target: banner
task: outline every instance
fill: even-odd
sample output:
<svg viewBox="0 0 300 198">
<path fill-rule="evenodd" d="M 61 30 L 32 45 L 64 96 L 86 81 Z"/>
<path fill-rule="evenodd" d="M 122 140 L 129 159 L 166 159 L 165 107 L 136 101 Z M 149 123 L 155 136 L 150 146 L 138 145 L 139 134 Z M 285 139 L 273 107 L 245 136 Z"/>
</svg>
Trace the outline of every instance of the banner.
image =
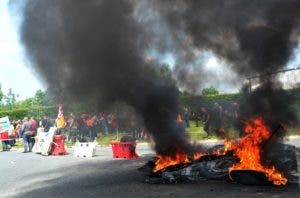
<svg viewBox="0 0 300 198">
<path fill-rule="evenodd" d="M 10 128 L 10 122 L 8 117 L 7 116 L 5 117 L 0 118 L 0 133 L 4 132 L 8 132 Z"/>
<path fill-rule="evenodd" d="M 51 127 L 49 131 L 50 132 L 43 132 L 43 129 L 41 128 L 38 129 L 37 135 L 35 141 L 36 139 L 36 141 L 33 147 L 32 151 L 35 153 L 39 153 L 43 155 L 49 155 L 51 150 L 51 146 L 53 141 L 53 137 L 56 129 L 55 127 Z"/>
</svg>

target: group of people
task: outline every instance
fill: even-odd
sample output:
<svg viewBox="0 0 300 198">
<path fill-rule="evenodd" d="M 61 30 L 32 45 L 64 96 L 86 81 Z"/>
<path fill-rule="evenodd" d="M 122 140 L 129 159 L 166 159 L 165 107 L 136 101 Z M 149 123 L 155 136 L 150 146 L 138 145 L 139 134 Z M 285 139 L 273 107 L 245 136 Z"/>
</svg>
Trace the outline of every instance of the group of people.
<svg viewBox="0 0 300 198">
<path fill-rule="evenodd" d="M 183 108 L 182 119 L 186 127 L 189 127 L 189 122 L 190 118 L 194 120 L 195 120 L 196 127 L 199 127 L 199 121 L 202 121 L 203 125 L 203 129 L 207 134 L 206 138 L 207 137 L 211 136 L 214 132 L 217 136 L 226 136 L 225 131 L 225 129 L 232 127 L 236 127 L 235 126 L 239 119 L 239 107 L 237 103 L 233 103 L 229 105 L 225 106 L 220 105 L 219 103 L 215 102 L 211 108 L 208 108 L 203 106 L 197 111 L 192 112 L 188 112 L 188 108 L 186 107 Z"/>
<path fill-rule="evenodd" d="M 97 138 L 98 132 L 102 132 L 102 136 L 106 136 L 110 133 L 115 133 L 119 131 L 131 133 L 133 138 L 137 139 L 146 137 L 146 130 L 141 126 L 140 122 L 135 119 L 134 117 L 130 116 L 122 116 L 116 113 L 111 112 L 107 113 L 102 112 L 97 114 L 92 115 L 85 113 L 78 116 L 71 114 L 67 122 L 68 129 L 69 133 L 69 138 L 73 143 L 77 139 L 80 141 L 93 141 Z"/>
<path fill-rule="evenodd" d="M 35 136 L 39 127 L 43 129 L 44 132 L 49 132 L 51 127 L 55 126 L 55 135 L 63 135 L 71 141 L 75 143 L 77 139 L 80 141 L 94 141 L 100 128 L 103 134 L 106 135 L 109 130 L 116 130 L 117 126 L 115 115 L 111 113 L 109 114 L 100 113 L 98 116 L 92 116 L 88 114 L 82 114 L 76 117 L 71 113 L 67 120 L 63 115 L 64 114 L 60 115 L 55 119 L 44 116 L 38 123 L 33 117 L 29 118 L 25 116 L 23 120 L 13 120 L 11 123 L 10 128 L 8 133 L 9 135 L 8 139 L 2 140 L 2 151 L 9 151 L 11 147 L 15 146 L 16 140 L 22 139 L 24 146 L 24 153 L 31 152 L 35 141 Z"/>
<path fill-rule="evenodd" d="M 29 118 L 28 117 L 24 117 L 23 121 L 19 120 L 13 120 L 11 123 L 8 133 L 9 135 L 7 140 L 2 140 L 2 149 L 3 151 L 7 151 L 16 144 L 16 139 L 22 138 L 23 139 L 24 149 L 23 153 L 31 152 L 34 144 L 34 137 L 37 131 L 38 126 L 37 122 L 33 117 Z"/>
<path fill-rule="evenodd" d="M 48 132 L 51 126 L 55 126 L 56 128 L 55 135 L 62 135 L 66 136 L 68 140 L 72 142 L 76 142 L 77 138 L 80 141 L 94 141 L 97 137 L 97 133 L 101 127 L 102 134 L 106 135 L 110 129 L 116 129 L 116 122 L 113 115 L 109 113 L 109 117 L 102 113 L 99 113 L 99 115 L 91 115 L 87 113 L 82 114 L 77 116 L 71 113 L 67 119 L 63 115 L 59 115 L 53 123 L 53 119 L 44 116 L 40 123 L 41 126 L 44 130 L 44 132 Z"/>
<path fill-rule="evenodd" d="M 124 130 L 131 130 L 133 138 L 143 138 L 146 133 L 146 130 L 136 122 L 134 118 L 129 118 L 125 123 L 119 122 L 117 114 L 111 112 L 109 113 L 100 113 L 92 115 L 87 113 L 84 113 L 76 116 L 71 113 L 66 120 L 63 116 L 58 116 L 55 120 L 44 116 L 38 123 L 33 117 L 29 118 L 25 116 L 23 120 L 15 120 L 11 122 L 9 133 L 9 140 L 2 141 L 2 147 L 5 152 L 7 150 L 15 144 L 15 140 L 19 138 L 23 138 L 24 148 L 24 153 L 31 152 L 35 142 L 34 137 L 36 135 L 38 127 L 42 127 L 46 133 L 52 126 L 56 126 L 55 135 L 65 135 L 69 141 L 73 142 L 80 141 L 96 141 L 98 132 L 101 132 L 105 136 L 110 132 L 117 132 L 120 126 Z M 235 123 L 239 116 L 239 108 L 237 103 L 232 103 L 229 108 L 223 108 L 223 106 L 217 103 L 214 103 L 213 107 L 209 109 L 205 107 L 201 107 L 199 111 L 195 111 L 190 113 L 187 107 L 183 108 L 182 116 L 177 117 L 177 122 L 181 122 L 185 127 L 189 127 L 190 118 L 195 120 L 196 126 L 197 128 L 199 125 L 199 121 L 202 120 L 203 124 L 203 128 L 208 137 L 214 133 L 217 135 L 223 135 L 227 123 Z"/>
<path fill-rule="evenodd" d="M 75 116 L 71 113 L 67 121 L 67 126 L 69 134 L 68 133 L 69 139 L 73 142 L 75 142 L 77 138 L 80 141 L 95 141 L 97 137 L 98 132 L 101 131 L 104 137 L 105 136 L 110 132 L 114 132 L 118 130 L 118 124 L 117 119 L 115 114 L 111 113 L 105 114 L 107 113 L 100 113 L 96 115 L 92 115 L 85 113 L 78 116 Z"/>
<path fill-rule="evenodd" d="M 77 140 L 82 142 L 87 141 L 96 141 L 98 133 L 101 133 L 103 137 L 110 133 L 114 133 L 120 130 L 123 132 L 131 133 L 132 137 L 136 139 L 143 139 L 148 137 L 145 129 L 139 120 L 129 112 L 122 112 L 118 113 L 110 112 L 99 112 L 101 113 L 94 114 L 84 113 L 76 115 L 72 114 L 66 117 L 62 114 L 60 114 L 55 118 L 44 116 L 37 122 L 33 117 L 30 118 L 26 117 L 22 120 L 15 120 L 11 122 L 10 137 L 8 140 L 2 140 L 2 146 L 3 150 L 7 150 L 14 145 L 17 140 L 22 138 L 24 143 L 24 152 L 31 152 L 35 141 L 34 137 L 37 133 L 38 127 L 43 128 L 43 132 L 49 132 L 50 128 L 54 126 L 56 129 L 54 135 L 64 135 L 69 142 L 75 143 Z"/>
</svg>

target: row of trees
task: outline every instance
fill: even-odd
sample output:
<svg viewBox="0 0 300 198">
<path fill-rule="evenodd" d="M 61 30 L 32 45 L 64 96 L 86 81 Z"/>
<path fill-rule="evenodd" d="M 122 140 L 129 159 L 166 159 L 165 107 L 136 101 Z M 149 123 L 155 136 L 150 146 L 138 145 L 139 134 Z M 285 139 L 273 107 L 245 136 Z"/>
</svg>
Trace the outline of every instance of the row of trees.
<svg viewBox="0 0 300 198">
<path fill-rule="evenodd" d="M 28 108 L 34 106 L 50 106 L 54 105 L 54 101 L 55 97 L 54 96 L 51 92 L 50 90 L 43 91 L 41 90 L 37 90 L 34 96 L 26 99 L 24 100 L 17 101 L 18 95 L 19 94 L 14 93 L 12 89 L 10 87 L 8 90 L 7 94 L 4 94 L 2 90 L 0 84 L 0 109 L 1 111 L 6 110 L 12 110 L 18 108 Z"/>
<path fill-rule="evenodd" d="M 1 87 L 1 83 L 0 86 L 0 105 L 3 109 L 3 107 L 11 109 L 15 106 L 16 102 L 16 97 L 17 99 L 18 95 L 14 93 L 13 92 L 11 88 L 9 89 L 7 94 L 5 95 L 2 90 Z"/>
<path fill-rule="evenodd" d="M 17 100 L 18 94 L 14 93 L 11 87 L 7 92 L 7 94 L 4 94 L 1 88 L 1 83 L 0 86 L 0 116 L 10 115 L 10 117 L 19 119 L 28 114 L 35 116 L 42 116 L 43 113 L 49 116 L 55 116 L 57 109 L 57 105 L 59 100 L 56 93 L 62 93 L 62 90 L 58 91 L 48 89 L 45 91 L 41 90 L 37 90 L 34 96 L 31 97 L 24 100 Z M 66 102 L 69 101 L 65 98 L 62 98 L 64 102 L 64 108 L 67 114 L 69 112 L 76 113 L 85 112 L 91 112 L 98 108 L 93 108 L 99 104 L 94 104 L 93 101 L 85 101 L 85 105 L 78 102 Z M 190 108 L 199 107 L 199 101 L 203 101 L 203 98 L 190 94 L 186 92 L 182 92 L 180 98 L 183 106 L 189 106 Z M 168 65 L 162 65 L 161 67 L 153 72 L 157 72 L 158 77 L 159 76 L 171 85 L 175 85 L 176 81 L 174 80 L 171 69 Z M 214 100 L 214 96 L 217 96 L 219 93 L 214 87 L 210 87 L 202 90 L 202 96 L 208 97 L 212 97 L 207 101 Z M 114 104 L 112 108 L 108 107 L 108 108 L 113 109 L 120 109 L 120 103 L 117 104 Z M 229 100 L 233 99 L 229 96 Z"/>
<path fill-rule="evenodd" d="M 54 96 L 50 90 L 43 91 L 41 90 L 37 90 L 34 96 L 31 97 L 24 100 L 17 100 L 18 96 L 18 94 L 14 93 L 12 89 L 8 89 L 7 93 L 5 95 L 3 92 L 0 84 L 0 117 L 9 116 L 10 119 L 21 119 L 26 116 L 32 116 L 40 118 L 41 116 L 46 115 L 55 115 L 57 112 L 57 108 L 55 104 L 57 100 Z"/>
</svg>

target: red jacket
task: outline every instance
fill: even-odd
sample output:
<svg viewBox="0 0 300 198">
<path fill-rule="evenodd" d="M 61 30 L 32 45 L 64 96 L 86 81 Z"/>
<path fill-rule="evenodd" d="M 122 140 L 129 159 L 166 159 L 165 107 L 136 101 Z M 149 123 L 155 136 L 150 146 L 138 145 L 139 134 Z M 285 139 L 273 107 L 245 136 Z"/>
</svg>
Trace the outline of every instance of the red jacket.
<svg viewBox="0 0 300 198">
<path fill-rule="evenodd" d="M 33 118 L 31 121 L 30 119 L 32 130 L 32 135 L 35 135 L 37 130 L 37 120 L 36 122 Z"/>
</svg>

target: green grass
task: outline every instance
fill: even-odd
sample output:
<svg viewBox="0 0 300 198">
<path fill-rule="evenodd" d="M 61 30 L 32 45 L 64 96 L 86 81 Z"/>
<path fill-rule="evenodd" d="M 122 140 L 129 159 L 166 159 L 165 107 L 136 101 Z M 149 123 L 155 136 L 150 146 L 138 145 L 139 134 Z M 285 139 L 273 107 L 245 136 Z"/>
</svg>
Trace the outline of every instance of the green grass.
<svg viewBox="0 0 300 198">
<path fill-rule="evenodd" d="M 207 139 L 207 137 L 206 139 L 207 134 L 203 129 L 203 125 L 201 121 L 198 122 L 198 127 L 197 127 L 195 122 L 194 121 L 190 121 L 190 127 L 188 128 L 186 128 L 186 132 L 190 138 L 190 139 L 194 141 Z M 208 139 L 217 139 L 217 136 L 214 134 L 212 134 Z"/>
<path fill-rule="evenodd" d="M 192 141 L 193 140 L 200 140 L 207 139 L 205 138 L 207 134 L 206 133 L 203 129 L 203 125 L 200 121 L 198 127 L 196 127 L 196 125 L 194 121 L 191 121 L 190 123 L 190 127 L 186 129 L 187 134 L 188 134 Z M 232 128 L 228 129 L 226 129 L 226 136 L 232 139 L 240 137 L 239 136 L 239 132 L 236 130 Z M 290 128 L 288 128 L 287 133 L 288 137 L 290 135 L 300 135 L 300 128 L 292 127 Z M 212 134 L 211 139 L 216 139 L 221 138 L 216 135 L 217 134 Z"/>
<path fill-rule="evenodd" d="M 70 141 L 65 141 L 64 146 L 68 148 L 72 148 L 73 145 L 76 145 Z"/>
<path fill-rule="evenodd" d="M 97 141 L 99 145 L 111 145 L 109 144 L 113 141 L 120 141 L 121 137 L 125 135 L 130 135 L 130 133 L 120 132 L 118 134 L 116 133 L 110 133 L 105 136 L 102 134 L 98 134 L 98 136 Z"/>
<path fill-rule="evenodd" d="M 190 122 L 190 127 L 188 128 L 186 128 L 186 132 L 192 141 L 193 140 L 199 140 L 204 139 L 207 135 L 207 134 L 203 129 L 203 128 L 202 124 L 197 127 L 196 126 L 194 122 Z"/>
<path fill-rule="evenodd" d="M 203 129 L 203 125 L 202 122 L 199 122 L 199 126 L 197 127 L 196 128 L 196 123 L 194 121 L 190 121 L 190 127 L 186 129 L 186 132 L 189 133 L 202 133 L 206 134 L 205 133 Z"/>
<path fill-rule="evenodd" d="M 300 128 L 298 128 L 292 127 L 288 129 L 287 134 L 288 135 L 300 135 Z"/>
<path fill-rule="evenodd" d="M 23 144 L 21 140 L 17 140 L 16 143 L 12 148 L 15 149 L 23 148 Z M 0 140 L 0 151 L 2 151 L 2 144 Z"/>
<path fill-rule="evenodd" d="M 23 148 L 24 146 L 22 141 L 21 140 L 17 140 L 16 143 L 13 148 L 17 148 L 18 149 L 19 148 Z"/>
</svg>

